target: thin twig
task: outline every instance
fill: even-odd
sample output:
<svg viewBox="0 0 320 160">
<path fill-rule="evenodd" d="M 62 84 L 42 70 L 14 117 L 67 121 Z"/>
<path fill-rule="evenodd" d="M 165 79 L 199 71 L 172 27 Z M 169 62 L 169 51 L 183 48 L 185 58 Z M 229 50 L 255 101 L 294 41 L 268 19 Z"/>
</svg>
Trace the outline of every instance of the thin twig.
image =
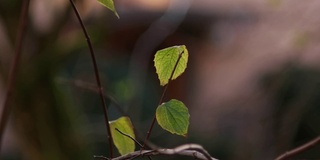
<svg viewBox="0 0 320 160">
<path fill-rule="evenodd" d="M 163 149 L 149 150 L 137 151 L 121 156 L 111 159 L 114 160 L 125 160 L 135 158 L 141 156 L 149 156 L 168 155 L 179 155 L 193 157 L 196 159 L 205 160 L 218 160 L 210 156 L 206 150 L 201 146 L 197 144 L 185 144 L 172 149 L 162 148 Z"/>
<path fill-rule="evenodd" d="M 284 160 L 289 158 L 293 156 L 303 152 L 307 150 L 308 150 L 313 147 L 319 143 L 320 143 L 320 136 L 318 136 L 318 137 L 298 147 L 292 150 L 286 152 L 276 158 L 275 160 Z"/>
<path fill-rule="evenodd" d="M 121 134 L 131 139 L 132 140 L 141 147 L 142 147 L 142 144 L 140 143 L 134 138 L 128 134 L 125 133 L 121 131 L 117 128 L 114 129 L 119 132 Z"/>
<path fill-rule="evenodd" d="M 180 60 L 184 51 L 182 51 L 179 55 L 179 56 L 172 71 L 169 79 L 168 82 L 163 91 L 160 99 L 158 105 L 161 105 L 163 103 L 164 97 L 169 85 L 172 80 L 172 78 Z M 154 125 L 156 120 L 156 115 L 155 113 L 152 121 L 152 122 L 148 131 L 147 130 L 147 135 L 144 142 L 143 147 L 141 149 L 142 151 L 145 147 L 146 143 L 149 139 Z"/>
<path fill-rule="evenodd" d="M 23 3 L 20 16 L 19 22 L 19 26 L 15 44 L 16 46 L 15 55 L 10 71 L 8 79 L 8 86 L 4 100 L 4 102 L 3 109 L 1 113 L 0 132 L 0 151 L 1 149 L 2 139 L 10 113 L 12 109 L 10 106 L 9 102 L 11 98 L 13 90 L 14 85 L 13 85 L 16 79 L 16 75 L 18 70 L 18 63 L 19 65 L 22 49 L 22 45 L 24 36 L 26 31 L 27 21 L 28 12 L 30 0 L 24 0 Z"/>
<path fill-rule="evenodd" d="M 77 17 L 82 28 L 84 34 L 86 38 L 87 43 L 89 48 L 92 61 L 94 68 L 95 75 L 99 91 L 100 98 L 102 103 L 105 121 L 106 128 L 108 133 L 107 136 L 109 142 L 109 146 L 110 158 L 114 157 L 113 156 L 113 147 L 111 131 L 109 124 L 109 120 L 107 111 L 107 107 L 106 102 L 104 96 L 104 94 L 100 79 L 99 73 L 95 56 L 91 42 L 89 36 L 81 18 L 81 17 L 73 1 L 74 0 L 69 0 Z"/>
</svg>

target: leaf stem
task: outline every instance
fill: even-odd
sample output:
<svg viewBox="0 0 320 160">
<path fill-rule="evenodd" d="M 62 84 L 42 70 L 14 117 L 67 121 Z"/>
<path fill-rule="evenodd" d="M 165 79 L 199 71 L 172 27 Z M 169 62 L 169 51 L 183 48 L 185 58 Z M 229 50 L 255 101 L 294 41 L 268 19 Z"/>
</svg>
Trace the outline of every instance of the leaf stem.
<svg viewBox="0 0 320 160">
<path fill-rule="evenodd" d="M 159 101 L 158 106 L 162 104 L 164 99 L 164 97 L 171 81 L 172 81 L 172 78 L 176 69 L 184 51 L 182 51 L 179 55 L 179 56 L 172 71 L 169 79 L 168 82 L 163 91 L 161 97 Z M 144 149 L 146 144 L 149 139 L 154 125 L 156 120 L 156 115 L 155 113 L 151 124 L 148 131 L 147 130 L 147 135 L 144 141 L 144 143 L 141 149 L 141 151 Z"/>
<path fill-rule="evenodd" d="M 0 132 L 0 151 L 1 149 L 2 139 L 10 113 L 12 108 L 9 103 L 10 100 L 12 95 L 13 90 L 17 72 L 18 70 L 18 63 L 19 65 L 22 50 L 22 46 L 23 40 L 26 30 L 27 23 L 27 19 L 29 7 L 30 0 L 24 0 L 23 3 L 20 16 L 19 22 L 19 26 L 15 45 L 16 45 L 15 56 L 9 73 L 8 82 L 8 86 L 4 100 L 4 102 L 3 109 L 1 113 Z"/>
<path fill-rule="evenodd" d="M 91 42 L 90 38 L 84 25 L 80 15 L 73 1 L 74 0 L 69 0 L 78 19 L 84 34 L 86 38 L 87 44 L 89 48 L 92 61 L 94 68 L 95 75 L 99 93 L 103 108 L 104 115 L 106 128 L 108 133 L 107 136 L 109 143 L 109 148 L 110 158 L 114 157 L 113 156 L 113 145 L 111 131 L 109 124 L 109 120 L 107 110 L 106 102 L 104 96 L 104 94 L 100 79 L 99 72 L 93 48 Z"/>
<path fill-rule="evenodd" d="M 142 147 L 142 144 L 141 144 L 134 138 L 128 134 L 127 134 L 123 132 L 117 128 L 114 129 L 119 132 L 121 134 L 131 139 L 132 140 L 141 147 Z"/>
</svg>

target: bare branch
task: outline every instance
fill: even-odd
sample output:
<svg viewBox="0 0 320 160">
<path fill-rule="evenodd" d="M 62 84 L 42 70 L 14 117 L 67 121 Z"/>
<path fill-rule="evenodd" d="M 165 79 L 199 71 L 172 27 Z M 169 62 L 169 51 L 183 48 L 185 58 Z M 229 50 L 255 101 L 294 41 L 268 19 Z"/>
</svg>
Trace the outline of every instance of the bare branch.
<svg viewBox="0 0 320 160">
<path fill-rule="evenodd" d="M 133 152 L 125 155 L 114 158 L 111 160 L 124 160 L 131 159 L 135 157 L 144 156 L 151 156 L 166 155 L 179 155 L 193 157 L 197 159 L 204 160 L 218 160 L 210 156 L 210 154 L 201 146 L 197 144 L 185 144 L 172 149 L 167 149 L 165 148 L 153 150 L 146 150 Z"/>
<path fill-rule="evenodd" d="M 286 152 L 276 158 L 275 160 L 284 160 L 289 158 L 293 156 L 303 152 L 307 150 L 308 150 L 313 147 L 319 143 L 320 143 L 320 136 L 318 136 L 318 137 L 298 147 L 292 150 Z"/>
</svg>

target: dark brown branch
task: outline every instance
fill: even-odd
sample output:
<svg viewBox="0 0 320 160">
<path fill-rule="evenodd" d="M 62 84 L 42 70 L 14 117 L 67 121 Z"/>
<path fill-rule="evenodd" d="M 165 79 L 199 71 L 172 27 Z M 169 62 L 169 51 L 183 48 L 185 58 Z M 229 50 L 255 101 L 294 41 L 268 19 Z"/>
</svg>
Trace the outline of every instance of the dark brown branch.
<svg viewBox="0 0 320 160">
<path fill-rule="evenodd" d="M 9 74 L 8 81 L 8 86 L 4 100 L 4 102 L 3 109 L 1 113 L 0 132 L 0 150 L 1 148 L 2 140 L 3 136 L 10 113 L 12 108 L 9 103 L 12 95 L 15 80 L 18 69 L 18 63 L 19 65 L 22 50 L 22 46 L 23 40 L 26 30 L 29 5 L 30 1 L 28 0 L 24 0 L 23 3 L 20 16 L 19 23 L 19 25 L 15 46 L 16 44 L 15 55 Z"/>
<path fill-rule="evenodd" d="M 112 159 L 113 155 L 113 145 L 111 131 L 109 124 L 109 120 L 108 116 L 107 109 L 106 101 L 105 101 L 103 89 L 101 84 L 100 77 L 99 73 L 95 56 L 94 51 L 92 46 L 91 41 L 88 34 L 86 29 L 83 23 L 80 15 L 73 1 L 71 0 L 69 0 L 77 17 L 82 28 L 84 34 L 86 38 L 87 43 L 89 48 L 92 61 L 94 68 L 95 75 L 98 87 L 100 97 L 102 104 L 105 121 L 106 128 L 108 133 L 107 136 L 107 138 L 109 142 L 109 148 L 110 156 Z"/>
<path fill-rule="evenodd" d="M 209 155 L 207 151 L 201 146 L 197 144 L 185 144 L 172 149 L 164 149 L 148 150 L 138 151 L 134 152 L 121 156 L 111 159 L 114 160 L 122 160 L 131 159 L 135 157 L 144 156 L 151 156 L 166 155 L 179 155 L 193 157 L 197 159 L 204 160 L 217 160 Z"/>
<path fill-rule="evenodd" d="M 298 147 L 292 150 L 288 151 L 281 155 L 276 158 L 275 160 L 284 160 L 296 155 L 305 151 L 308 150 L 313 147 L 319 143 L 320 143 L 320 136 L 318 136 L 318 137 Z"/>
<path fill-rule="evenodd" d="M 168 82 L 163 91 L 160 99 L 158 105 L 161 105 L 163 103 L 164 97 L 165 94 L 168 88 L 170 83 L 172 80 L 172 78 L 180 60 L 184 51 L 182 51 L 179 55 L 179 56 L 172 71 L 169 79 Z M 147 135 L 145 139 L 143 147 L 141 149 L 142 151 L 145 147 L 146 143 L 149 139 L 154 125 L 156 120 L 156 116 L 155 113 L 151 124 L 149 129 L 147 133 Z"/>
</svg>

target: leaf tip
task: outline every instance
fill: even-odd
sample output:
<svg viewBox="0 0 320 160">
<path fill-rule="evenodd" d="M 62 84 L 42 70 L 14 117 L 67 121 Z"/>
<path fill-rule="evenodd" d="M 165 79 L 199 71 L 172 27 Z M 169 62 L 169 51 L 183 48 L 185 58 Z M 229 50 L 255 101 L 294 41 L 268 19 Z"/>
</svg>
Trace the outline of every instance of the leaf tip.
<svg viewBox="0 0 320 160">
<path fill-rule="evenodd" d="M 99 3 L 107 8 L 113 12 L 118 19 L 120 19 L 119 15 L 116 10 L 114 4 L 113 0 L 98 0 Z"/>
<path fill-rule="evenodd" d="M 119 14 L 115 11 L 114 13 L 119 20 L 120 18 Z"/>
</svg>

